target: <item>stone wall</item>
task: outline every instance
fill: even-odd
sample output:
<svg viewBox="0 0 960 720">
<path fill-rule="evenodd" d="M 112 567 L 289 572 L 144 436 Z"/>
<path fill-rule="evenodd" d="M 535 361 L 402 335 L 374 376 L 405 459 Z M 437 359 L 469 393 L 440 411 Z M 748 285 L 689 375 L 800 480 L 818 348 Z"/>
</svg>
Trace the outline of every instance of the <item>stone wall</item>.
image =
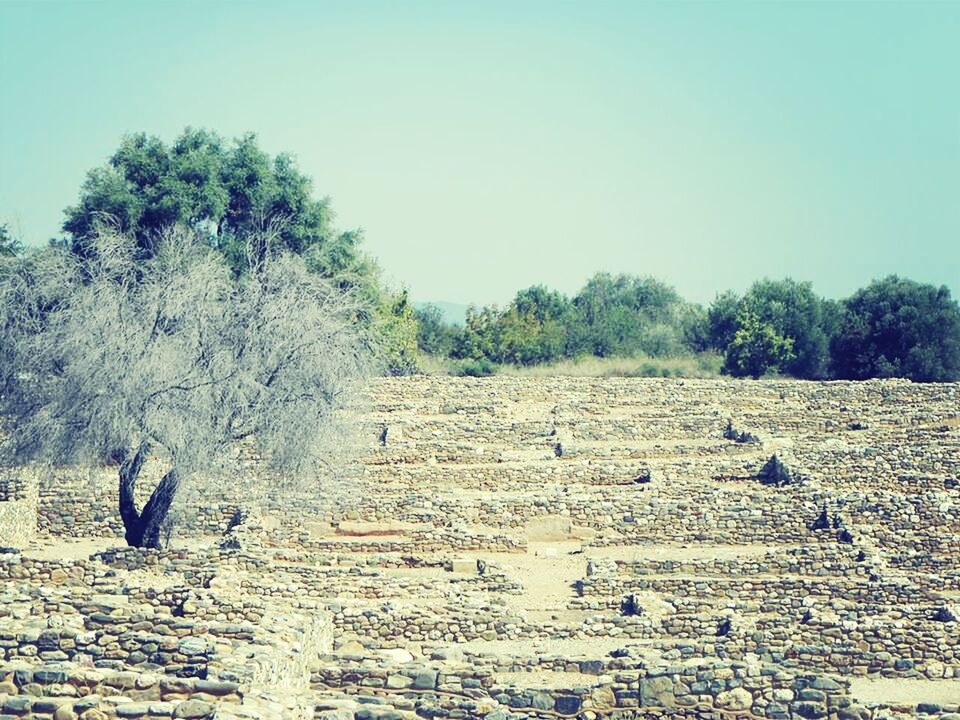
<svg viewBox="0 0 960 720">
<path fill-rule="evenodd" d="M 19 663 L 0 664 L 0 710 L 10 716 L 62 720 L 104 720 L 108 718 L 193 718 L 198 720 L 212 717 L 217 704 L 239 704 L 241 700 L 239 687 L 236 683 L 195 679 L 174 678 L 146 673 L 70 668 L 56 664 L 30 665 Z"/>
<path fill-rule="evenodd" d="M 30 473 L 5 471 L 0 477 L 0 547 L 23 548 L 35 537 L 37 528 L 38 498 L 36 481 Z"/>
<path fill-rule="evenodd" d="M 483 716 L 484 697 L 524 717 L 577 716 L 581 717 L 616 716 L 623 712 L 644 712 L 643 717 L 716 717 L 717 710 L 738 717 L 763 717 L 778 720 L 793 718 L 870 718 L 870 712 L 851 703 L 848 682 L 818 675 L 788 673 L 779 667 L 735 662 L 693 666 L 648 666 L 634 662 L 561 661 L 527 669 L 532 679 L 523 681 L 524 672 L 513 673 L 508 681 L 500 680 L 504 671 L 497 667 L 475 668 L 412 664 L 397 666 L 339 666 L 322 668 L 311 679 L 316 690 L 331 688 L 385 696 L 424 697 L 451 713 L 466 712 L 468 716 Z M 575 684 L 563 685 L 564 678 L 573 683 L 572 675 L 580 675 Z M 556 672 L 560 682 L 549 679 Z"/>
</svg>

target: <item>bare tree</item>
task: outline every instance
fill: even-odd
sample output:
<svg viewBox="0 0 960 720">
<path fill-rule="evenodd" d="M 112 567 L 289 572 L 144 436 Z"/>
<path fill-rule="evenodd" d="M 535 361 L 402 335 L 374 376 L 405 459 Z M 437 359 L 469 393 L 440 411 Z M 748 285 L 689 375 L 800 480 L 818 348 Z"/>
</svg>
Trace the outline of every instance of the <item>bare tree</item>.
<svg viewBox="0 0 960 720">
<path fill-rule="evenodd" d="M 307 271 L 300 257 L 270 252 L 268 232 L 251 240 L 250 272 L 235 280 L 222 258 L 185 230 L 175 229 L 162 236 L 151 259 L 138 262 L 135 242 L 114 232 L 101 232 L 87 259 L 54 248 L 28 258 L 5 261 L 0 274 L 0 414 L 4 422 L 0 461 L 7 465 L 41 461 L 57 465 L 94 463 L 111 457 L 119 464 L 119 510 L 130 546 L 161 547 L 162 529 L 181 483 L 190 478 L 213 490 L 241 440 L 255 443 L 267 464 L 287 474 L 312 474 L 328 449 L 322 441 L 368 368 L 369 346 L 355 324 L 356 310 L 349 297 Z M 162 457 L 168 470 L 141 509 L 135 501 L 136 484 L 148 455 Z"/>
</svg>

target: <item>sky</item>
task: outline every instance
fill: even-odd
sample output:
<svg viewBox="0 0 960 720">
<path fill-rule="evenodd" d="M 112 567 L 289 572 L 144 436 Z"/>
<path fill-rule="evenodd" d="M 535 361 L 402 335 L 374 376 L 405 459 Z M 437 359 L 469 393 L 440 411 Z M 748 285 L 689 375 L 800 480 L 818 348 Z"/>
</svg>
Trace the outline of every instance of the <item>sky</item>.
<svg viewBox="0 0 960 720">
<path fill-rule="evenodd" d="M 320 195 L 330 196 L 339 228 L 364 228 L 365 246 L 395 285 L 407 287 L 414 300 L 504 304 L 520 289 L 539 283 L 573 294 L 597 271 L 651 275 L 671 283 L 688 299 L 706 303 L 726 288 L 741 292 L 760 277 L 808 279 L 825 297 L 845 297 L 874 278 L 893 273 L 960 290 L 960 2 L 651 2 L 496 0 L 293 2 L 0 2 L 0 219 L 31 245 L 58 234 L 64 208 L 75 202 L 86 171 L 105 163 L 125 133 L 143 131 L 171 142 L 186 126 L 209 128 L 231 138 L 253 130 L 268 153 L 292 152 Z"/>
</svg>

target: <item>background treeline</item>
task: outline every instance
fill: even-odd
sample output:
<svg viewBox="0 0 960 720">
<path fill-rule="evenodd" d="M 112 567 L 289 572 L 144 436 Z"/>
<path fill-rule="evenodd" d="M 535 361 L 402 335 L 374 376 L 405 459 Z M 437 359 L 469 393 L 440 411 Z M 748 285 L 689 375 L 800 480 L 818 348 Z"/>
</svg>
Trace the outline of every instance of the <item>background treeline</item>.
<svg viewBox="0 0 960 720">
<path fill-rule="evenodd" d="M 302 257 L 311 273 L 323 278 L 340 290 L 349 291 L 358 308 L 356 322 L 379 341 L 377 350 L 383 365 L 390 373 L 405 373 L 417 370 L 416 320 L 405 291 L 388 287 L 375 260 L 362 251 L 362 231 L 337 229 L 328 197 L 315 197 L 310 178 L 300 172 L 292 155 L 281 153 L 273 157 L 262 150 L 252 132 L 230 141 L 209 130 L 187 128 L 170 144 L 143 132 L 125 136 L 106 163 L 89 171 L 81 187 L 77 204 L 64 209 L 63 236 L 50 241 L 51 246 L 63 248 L 84 259 L 94 252 L 95 239 L 104 232 L 131 238 L 135 242 L 139 261 L 149 261 L 162 237 L 173 228 L 186 228 L 220 254 L 238 280 L 269 252 L 286 251 Z M 0 226 L 0 259 L 28 252 L 5 226 Z M 248 245 L 253 238 L 259 246 L 251 255 Z"/>
<path fill-rule="evenodd" d="M 506 307 L 469 308 L 464 326 L 448 324 L 437 306 L 427 306 L 417 311 L 419 348 L 427 354 L 450 359 L 454 370 L 476 375 L 493 373 L 498 365 L 531 366 L 591 358 L 696 359 L 693 364 L 653 362 L 637 365 L 636 374 L 705 373 L 716 367 L 728 375 L 756 377 L 775 373 L 808 379 L 866 379 L 876 377 L 902 377 L 920 381 L 951 381 L 960 379 L 960 309 L 946 287 L 936 287 L 893 276 L 875 281 L 841 302 L 818 297 L 810 283 L 789 279 L 756 281 L 742 297 L 732 292 L 720 294 L 708 308 L 684 301 L 673 288 L 653 278 L 598 273 L 573 298 L 539 285 L 520 291 Z"/>
<path fill-rule="evenodd" d="M 815 295 L 809 282 L 758 280 L 742 297 L 730 292 L 719 295 L 707 308 L 686 301 L 670 286 L 654 278 L 598 273 L 573 298 L 540 285 L 520 291 L 506 307 L 470 308 L 463 326 L 450 325 L 435 305 L 414 311 L 405 290 L 388 287 L 375 261 L 361 250 L 362 232 L 337 230 L 328 198 L 314 196 L 311 182 L 289 154 L 267 155 L 251 133 L 229 141 L 213 132 L 188 128 L 170 144 L 143 133 L 126 136 L 106 163 L 88 172 L 76 204 L 64 210 L 63 235 L 50 244 L 85 259 L 95 251 L 92 242 L 105 231 L 133 240 L 140 261 L 150 261 L 159 239 L 173 228 L 186 228 L 218 252 L 239 281 L 271 251 L 285 251 L 302 257 L 309 271 L 350 294 L 358 309 L 356 321 L 374 341 L 383 368 L 393 374 L 416 372 L 440 363 L 444 370 L 474 374 L 556 368 L 566 373 L 602 361 L 601 373 L 649 374 L 761 376 L 772 372 L 806 379 L 904 377 L 919 381 L 960 380 L 960 310 L 946 287 L 936 287 L 893 276 L 878 280 L 839 302 Z M 0 260 L 44 251 L 27 249 L 0 224 Z"/>
</svg>

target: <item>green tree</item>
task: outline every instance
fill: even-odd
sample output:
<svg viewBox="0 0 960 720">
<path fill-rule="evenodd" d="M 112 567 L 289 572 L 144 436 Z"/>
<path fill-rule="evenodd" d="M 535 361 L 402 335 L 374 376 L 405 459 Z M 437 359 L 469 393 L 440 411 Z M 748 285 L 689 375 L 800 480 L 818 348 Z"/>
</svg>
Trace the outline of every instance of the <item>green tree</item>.
<svg viewBox="0 0 960 720">
<path fill-rule="evenodd" d="M 14 257 L 22 253 L 24 249 L 23 244 L 11 234 L 6 224 L 0 224 L 0 258 L 7 257 Z"/>
<path fill-rule="evenodd" d="M 471 305 L 466 312 L 465 325 L 455 336 L 451 357 L 458 359 L 471 359 L 478 360 L 482 359 L 495 360 L 500 354 L 500 344 L 498 319 L 500 314 L 495 306 L 487 306 L 480 308 Z"/>
<path fill-rule="evenodd" d="M 781 280 L 765 279 L 754 283 L 742 298 L 729 291 L 717 296 L 707 312 L 707 341 L 710 347 L 727 352 L 740 326 L 740 320 L 745 310 L 771 326 L 777 335 L 793 340 L 793 348 L 790 358 L 774 370 L 800 378 L 821 379 L 829 376 L 829 341 L 836 328 L 838 316 L 836 304 L 817 296 L 809 282 L 800 282 L 788 278 Z"/>
<path fill-rule="evenodd" d="M 792 357 L 783 363 L 779 371 L 797 377 L 809 379 L 822 379 L 829 375 L 829 348 L 830 334 L 834 331 L 829 305 L 813 292 L 811 283 L 786 278 L 782 280 L 765 279 L 755 282 L 745 295 L 743 302 L 764 321 L 770 323 L 777 334 L 793 340 Z"/>
<path fill-rule="evenodd" d="M 572 344 L 577 351 L 590 353 L 601 357 L 612 356 L 628 356 L 644 353 L 652 355 L 669 355 L 684 350 L 683 302 L 673 288 L 653 278 L 620 274 L 598 273 L 591 278 L 573 300 L 578 316 Z"/>
<path fill-rule="evenodd" d="M 960 379 L 960 309 L 946 286 L 936 287 L 893 275 L 881 280 L 876 280 L 844 302 L 840 327 L 831 344 L 832 366 L 837 377 L 848 379 L 865 379 L 873 377 L 904 377 L 919 381 L 954 381 Z"/>
<path fill-rule="evenodd" d="M 732 341 L 738 327 L 737 317 L 741 301 L 738 295 L 731 290 L 717 295 L 709 307 L 707 313 L 707 339 L 709 346 L 724 353 Z"/>
<path fill-rule="evenodd" d="M 105 165 L 89 172 L 82 186 L 78 203 L 65 211 L 64 231 L 70 234 L 66 245 L 81 258 L 88 257 L 101 227 L 135 239 L 139 262 L 149 261 L 166 229 L 186 226 L 223 255 L 237 278 L 262 265 L 271 252 L 286 251 L 303 257 L 312 272 L 331 281 L 340 290 L 351 290 L 364 302 L 357 319 L 375 332 L 388 370 L 403 373 L 414 368 L 416 353 L 416 319 L 404 293 L 387 288 L 377 265 L 361 252 L 362 233 L 358 230 L 342 231 L 335 230 L 328 198 L 314 198 L 310 179 L 299 171 L 293 157 L 284 153 L 272 158 L 258 146 L 255 135 L 249 133 L 230 143 L 211 131 L 187 128 L 170 146 L 144 133 L 126 136 Z"/>
<path fill-rule="evenodd" d="M 222 251 L 238 275 L 247 269 L 247 239 L 256 232 L 295 254 L 303 254 L 315 246 L 338 245 L 341 252 L 355 250 L 354 239 L 333 231 L 328 199 L 313 199 L 311 181 L 298 170 L 292 157 L 283 153 L 273 159 L 258 147 L 254 134 L 247 134 L 230 144 L 213 132 L 188 128 L 168 147 L 158 138 L 142 133 L 126 136 L 105 166 L 90 170 L 82 187 L 78 203 L 66 209 L 63 230 L 69 233 L 72 250 L 82 256 L 89 252 L 89 244 L 99 225 L 112 225 L 116 231 L 135 237 L 142 258 L 150 257 L 162 230 L 179 224 L 201 233 L 210 245 Z"/>
<path fill-rule="evenodd" d="M 776 370 L 792 359 L 793 339 L 781 336 L 771 323 L 763 320 L 754 312 L 744 306 L 739 312 L 737 318 L 738 327 L 727 349 L 723 371 L 737 377 L 749 376 L 757 379 L 771 371 Z"/>
<path fill-rule="evenodd" d="M 437 306 L 432 304 L 428 304 L 413 311 L 417 321 L 417 343 L 420 350 L 431 355 L 448 356 L 452 352 L 457 331 L 455 327 L 445 321 L 442 310 Z"/>
<path fill-rule="evenodd" d="M 569 327 L 574 316 L 573 307 L 569 299 L 561 293 L 550 290 L 541 284 L 520 291 L 499 319 L 500 329 L 500 361 L 523 365 L 553 362 L 567 355 Z"/>
</svg>

